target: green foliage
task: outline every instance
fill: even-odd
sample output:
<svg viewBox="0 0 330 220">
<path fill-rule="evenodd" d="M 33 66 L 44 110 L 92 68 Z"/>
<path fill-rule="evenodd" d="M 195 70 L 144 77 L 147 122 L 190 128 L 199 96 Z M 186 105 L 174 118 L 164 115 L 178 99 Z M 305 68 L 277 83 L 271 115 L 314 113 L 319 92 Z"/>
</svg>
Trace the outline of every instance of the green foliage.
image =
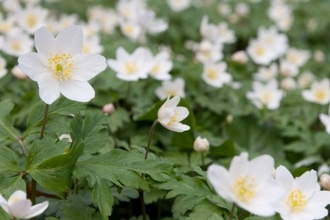
<svg viewBox="0 0 330 220">
<path fill-rule="evenodd" d="M 14 127 L 13 126 L 13 120 L 9 114 L 12 109 L 13 109 L 14 105 L 10 100 L 6 99 L 7 100 L 2 100 L 0 103 L 0 137 L 1 139 L 5 139 L 10 138 L 8 139 L 16 140 L 18 136 Z"/>
</svg>

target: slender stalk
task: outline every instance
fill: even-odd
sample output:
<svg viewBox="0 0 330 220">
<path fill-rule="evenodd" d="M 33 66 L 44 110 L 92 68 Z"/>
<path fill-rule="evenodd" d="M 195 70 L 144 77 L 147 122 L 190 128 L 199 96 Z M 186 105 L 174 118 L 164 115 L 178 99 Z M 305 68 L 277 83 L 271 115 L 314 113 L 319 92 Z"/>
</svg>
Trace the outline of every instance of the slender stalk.
<svg viewBox="0 0 330 220">
<path fill-rule="evenodd" d="M 107 125 L 108 135 L 112 137 L 114 142 L 114 148 L 117 148 L 118 146 L 118 144 L 115 134 L 112 132 L 110 127 L 108 123 Z"/>
<path fill-rule="evenodd" d="M 146 149 L 145 155 L 144 159 L 146 160 L 148 158 L 148 154 L 150 149 L 151 140 L 156 126 L 158 124 L 158 120 L 155 120 L 152 125 L 149 133 L 147 146 Z"/>
<path fill-rule="evenodd" d="M 229 219 L 230 220 L 234 219 L 233 218 L 234 212 L 236 205 L 235 207 L 235 203 L 233 203 L 231 209 Z"/>
<path fill-rule="evenodd" d="M 203 152 L 201 152 L 201 153 L 202 167 L 201 165 L 202 170 L 205 170 L 205 156 Z"/>
<path fill-rule="evenodd" d="M 131 91 L 131 82 L 128 82 L 127 84 L 127 88 L 125 97 L 124 104 L 125 106 L 129 106 L 129 99 Z"/>
<path fill-rule="evenodd" d="M 38 138 L 42 139 L 44 138 L 45 128 L 47 120 L 47 118 L 49 110 L 49 106 L 50 105 L 46 104 L 44 115 L 43 122 L 42 120 L 42 125 L 40 135 L 40 137 Z M 31 195 L 31 200 L 32 204 L 35 204 L 36 200 L 36 186 L 37 184 L 35 180 L 33 179 L 32 178 Z"/>
<path fill-rule="evenodd" d="M 143 219 L 143 220 L 147 220 L 147 216 L 146 209 L 144 201 L 144 191 L 142 190 L 137 191 L 139 192 L 139 195 L 141 208 Z"/>
<path fill-rule="evenodd" d="M 29 156 L 28 155 L 26 148 L 21 138 L 18 138 L 17 140 L 20 145 L 22 151 L 25 157 Z"/>
</svg>

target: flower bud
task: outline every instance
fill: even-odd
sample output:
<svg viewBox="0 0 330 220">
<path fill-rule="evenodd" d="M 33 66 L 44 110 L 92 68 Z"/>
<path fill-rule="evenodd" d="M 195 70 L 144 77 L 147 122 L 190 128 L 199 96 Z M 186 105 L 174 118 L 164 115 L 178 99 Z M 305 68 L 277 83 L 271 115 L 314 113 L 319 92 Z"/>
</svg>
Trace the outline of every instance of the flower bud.
<svg viewBox="0 0 330 220">
<path fill-rule="evenodd" d="M 114 114 L 115 108 L 114 104 L 110 103 L 109 103 L 105 105 L 104 105 L 102 110 L 105 115 L 111 115 L 113 112 Z"/>
<path fill-rule="evenodd" d="M 198 152 L 208 152 L 210 147 L 209 141 L 205 138 L 197 137 L 194 142 L 194 146 L 193 146 L 195 151 Z"/>
<path fill-rule="evenodd" d="M 245 51 L 241 50 L 242 51 L 238 51 L 234 53 L 231 57 L 232 60 L 238 63 L 242 64 L 246 64 L 248 61 L 248 57 Z"/>
<path fill-rule="evenodd" d="M 330 190 L 330 175 L 325 173 L 323 173 L 320 177 L 320 184 L 322 188 L 326 190 Z"/>
<path fill-rule="evenodd" d="M 11 69 L 11 72 L 16 78 L 21 79 L 26 79 L 27 77 L 27 76 L 17 65 L 15 66 Z"/>
</svg>

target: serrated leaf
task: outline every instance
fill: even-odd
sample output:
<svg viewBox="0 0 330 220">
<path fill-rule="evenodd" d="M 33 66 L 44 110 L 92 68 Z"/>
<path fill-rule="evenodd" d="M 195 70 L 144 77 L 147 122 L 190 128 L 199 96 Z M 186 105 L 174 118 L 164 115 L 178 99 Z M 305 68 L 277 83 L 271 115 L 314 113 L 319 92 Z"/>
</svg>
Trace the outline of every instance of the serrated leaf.
<svg viewBox="0 0 330 220">
<path fill-rule="evenodd" d="M 189 211 L 193 210 L 193 209 L 198 203 L 204 199 L 203 197 L 196 197 L 192 195 L 190 196 L 184 196 L 180 195 L 176 197 L 172 208 L 173 216 L 176 220 L 177 219 L 180 217 L 185 216 L 185 214 Z"/>
<path fill-rule="evenodd" d="M 197 205 L 196 205 L 189 217 L 185 218 L 185 220 L 199 220 L 201 219 L 206 220 L 224 220 L 224 218 L 222 216 L 224 212 L 218 207 L 206 200 L 204 200 Z"/>
<path fill-rule="evenodd" d="M 0 194 L 8 198 L 10 198 L 8 197 L 17 190 L 20 190 L 25 191 L 26 187 L 26 184 L 21 175 L 17 175 L 13 176 L 0 176 Z"/>
<path fill-rule="evenodd" d="M 58 151 L 58 146 L 53 143 L 50 139 L 41 140 L 35 141 L 31 147 L 27 160 L 26 168 L 26 172 L 30 174 L 40 185 L 47 189 L 57 191 L 64 191 L 71 187 L 71 182 L 72 170 L 78 158 L 82 153 L 83 148 L 83 144 L 79 143 L 74 143 L 69 150 L 65 151 L 61 147 Z M 47 155 L 47 152 L 50 152 L 50 156 Z"/>
<path fill-rule="evenodd" d="M 9 99 L 7 99 L 0 102 L 0 138 L 6 139 L 9 138 L 13 140 L 17 139 L 18 136 L 14 127 L 13 126 L 13 121 L 10 115 L 10 111 L 13 109 L 14 105 Z"/>
<path fill-rule="evenodd" d="M 126 123 L 130 121 L 129 115 L 127 111 L 123 108 L 117 108 L 115 112 L 109 116 L 108 117 L 108 124 L 112 132 L 115 132 L 125 124 L 123 123 Z"/>
<path fill-rule="evenodd" d="M 107 153 L 100 155 L 95 156 L 86 160 L 78 161 L 75 168 L 75 176 L 79 178 L 86 177 L 90 184 L 90 185 L 94 185 L 98 179 L 105 179 L 110 181 L 119 186 L 128 186 L 137 189 L 149 190 L 148 184 L 141 176 L 141 175 L 134 171 L 134 166 L 133 168 L 132 163 L 136 161 L 140 161 L 144 158 L 138 158 L 133 156 L 127 152 L 119 149 L 115 149 Z"/>
<path fill-rule="evenodd" d="M 109 185 L 106 180 L 99 179 L 93 187 L 92 196 L 93 201 L 97 204 L 100 210 L 103 220 L 107 220 L 108 218 L 108 216 L 110 216 L 112 212 L 112 207 L 114 204 L 114 199 L 111 193 L 111 191 Z"/>
<path fill-rule="evenodd" d="M 0 173 L 8 171 L 11 171 L 20 172 L 20 169 L 16 160 L 14 152 L 9 148 L 4 146 L 2 147 L 0 147 Z"/>
<path fill-rule="evenodd" d="M 65 202 L 62 203 L 60 207 L 61 216 L 60 220 L 71 220 L 75 219 L 84 220 L 101 220 L 101 218 L 96 216 L 95 215 L 95 210 L 84 203 L 83 199 L 80 196 L 76 195 L 70 195 Z"/>
</svg>

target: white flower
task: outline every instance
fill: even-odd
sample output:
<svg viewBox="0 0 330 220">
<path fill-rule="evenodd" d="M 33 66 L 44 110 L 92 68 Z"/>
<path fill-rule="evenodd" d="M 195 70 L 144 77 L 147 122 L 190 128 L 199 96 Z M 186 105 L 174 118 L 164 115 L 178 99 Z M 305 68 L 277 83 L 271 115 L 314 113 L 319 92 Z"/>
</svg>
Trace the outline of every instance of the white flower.
<svg viewBox="0 0 330 220">
<path fill-rule="evenodd" d="M 184 89 L 185 85 L 185 82 L 183 78 L 176 78 L 175 80 L 171 81 L 162 81 L 162 85 L 160 87 L 156 88 L 155 92 L 157 97 L 162 100 L 168 97 L 169 95 L 172 96 L 179 95 L 177 96 L 184 97 L 185 95 Z"/>
<path fill-rule="evenodd" d="M 102 53 L 104 49 L 102 45 L 100 43 L 100 39 L 99 35 L 96 34 L 88 38 L 84 37 L 83 44 L 82 54 L 83 53 L 88 53 L 97 54 Z"/>
<path fill-rule="evenodd" d="M 8 33 L 16 26 L 15 23 L 16 22 L 14 16 L 7 17 L 6 19 L 3 18 L 3 14 L 0 14 L 0 33 L 6 34 Z"/>
<path fill-rule="evenodd" d="M 304 71 L 306 72 L 301 73 L 298 77 L 297 81 L 300 88 L 305 88 L 310 86 L 310 85 L 314 80 L 314 75 L 313 73 L 309 71 Z"/>
<path fill-rule="evenodd" d="M 212 164 L 207 171 L 207 177 L 217 194 L 226 200 L 232 202 L 253 214 L 261 216 L 271 216 L 275 214 L 274 205 L 283 195 L 283 190 L 277 185 L 272 177 L 272 172 L 274 164 L 274 161 L 272 157 L 268 155 L 262 155 L 248 162 L 248 153 L 243 153 L 239 156 L 235 156 L 232 161 L 228 171 L 222 166 Z"/>
<path fill-rule="evenodd" d="M 307 101 L 317 103 L 323 105 L 325 105 L 329 103 L 330 101 L 330 81 L 327 77 L 319 82 L 316 81 L 312 83 L 311 88 L 310 90 L 306 90 L 302 91 L 302 97 Z"/>
<path fill-rule="evenodd" d="M 6 212 L 12 217 L 22 219 L 29 219 L 41 214 L 42 213 L 47 209 L 48 205 L 48 201 L 45 201 L 39 204 L 32 206 L 32 204 L 30 200 L 26 198 L 26 194 L 24 191 L 18 190 L 17 189 L 9 198 L 7 202 L 0 194 L 0 205 L 3 209 Z"/>
<path fill-rule="evenodd" d="M 320 177 L 320 184 L 322 188 L 326 190 L 330 190 L 330 175 L 326 173 L 323 173 Z"/>
<path fill-rule="evenodd" d="M 169 7 L 170 7 L 172 11 L 177 12 L 183 11 L 184 10 L 190 7 L 191 3 L 191 0 L 167 0 L 167 3 Z"/>
<path fill-rule="evenodd" d="M 120 47 L 116 51 L 116 60 L 112 59 L 108 59 L 108 64 L 116 73 L 118 78 L 127 81 L 136 81 L 140 79 L 144 79 L 148 77 L 148 73 L 154 65 L 154 62 L 152 58 L 152 54 L 150 50 L 146 48 L 140 47 L 135 50 L 132 54 L 128 54 L 128 52 L 124 48 Z"/>
<path fill-rule="evenodd" d="M 35 35 L 35 45 L 38 53 L 33 52 L 20 56 L 18 60 L 19 68 L 33 80 L 39 83 L 39 96 L 46 104 L 52 104 L 61 94 L 71 100 L 82 102 L 88 102 L 95 96 L 95 92 L 91 85 L 87 82 L 101 72 L 106 68 L 106 61 L 104 57 L 97 54 L 81 54 L 83 43 L 82 29 L 78 26 L 73 25 L 61 31 L 55 38 L 45 27 L 38 29 Z"/>
<path fill-rule="evenodd" d="M 286 78 L 281 79 L 280 83 L 280 87 L 285 90 L 287 91 L 292 90 L 296 88 L 297 88 L 297 84 L 295 80 L 296 79 L 294 79 L 290 77 L 286 77 Z"/>
<path fill-rule="evenodd" d="M 124 22 L 120 22 L 120 29 L 123 34 L 131 40 L 134 41 L 141 41 L 141 39 L 139 39 L 141 36 L 142 30 L 140 26 L 136 23 L 132 21 L 128 21 Z"/>
<path fill-rule="evenodd" d="M 330 133 L 330 109 L 329 107 L 328 115 L 326 114 L 321 113 L 319 116 L 319 118 L 322 123 L 326 128 L 326 131 L 329 135 Z"/>
<path fill-rule="evenodd" d="M 27 33 L 31 34 L 35 33 L 36 30 L 43 26 L 45 26 L 45 22 L 48 14 L 48 10 L 42 8 L 37 6 L 32 6 L 30 5 L 22 10 L 16 12 L 15 15 L 17 22 L 21 28 L 23 28 Z"/>
<path fill-rule="evenodd" d="M 299 72 L 299 70 L 298 66 L 285 59 L 281 59 L 283 60 L 280 60 L 280 74 L 283 76 L 288 77 L 292 77 L 296 76 Z"/>
<path fill-rule="evenodd" d="M 251 58 L 256 64 L 264 65 L 268 65 L 274 58 L 274 53 L 269 45 L 264 41 L 263 41 L 255 39 L 250 41 L 248 46 L 247 49 L 246 48 L 248 54 Z"/>
<path fill-rule="evenodd" d="M 210 143 L 209 142 L 206 138 L 202 138 L 199 136 L 195 139 L 193 147 L 196 152 L 208 152 L 210 147 Z"/>
<path fill-rule="evenodd" d="M 200 27 L 200 33 L 203 38 L 213 41 L 218 37 L 218 27 L 216 25 L 212 24 L 210 24 L 208 20 L 208 16 L 206 15 L 204 15 L 202 19 L 202 21 Z"/>
<path fill-rule="evenodd" d="M 266 82 L 276 78 L 275 77 L 278 75 L 278 67 L 276 63 L 272 63 L 269 67 L 260 67 L 258 68 L 258 72 L 254 74 L 254 77 L 256 80 Z"/>
<path fill-rule="evenodd" d="M 263 84 L 257 81 L 253 81 L 253 91 L 249 91 L 246 95 L 248 99 L 249 99 L 255 104 L 257 108 L 261 109 L 261 108 L 265 107 L 270 110 L 274 110 L 278 108 L 280 106 L 280 102 L 284 94 L 283 90 L 278 89 L 278 84 L 276 80 L 272 80 L 267 83 L 267 84 L 263 85 Z"/>
<path fill-rule="evenodd" d="M 171 60 L 170 59 L 169 54 L 167 51 L 163 51 L 159 53 L 153 58 L 154 61 L 154 65 L 150 71 L 149 74 L 150 75 L 154 78 L 158 80 L 167 80 L 171 79 L 171 75 L 169 73 L 172 68 L 173 64 Z"/>
<path fill-rule="evenodd" d="M 241 64 L 245 64 L 247 63 L 249 59 L 245 51 L 243 50 L 239 50 L 241 51 L 236 51 L 233 55 L 232 53 L 231 60 L 232 60 L 236 62 Z"/>
<path fill-rule="evenodd" d="M 221 43 L 232 43 L 236 41 L 236 39 L 234 31 L 229 29 L 228 26 L 229 25 L 225 22 L 222 22 L 218 24 L 218 39 L 215 39 Z"/>
<path fill-rule="evenodd" d="M 209 85 L 219 88 L 223 87 L 223 85 L 232 81 L 232 76 L 228 73 L 226 72 L 227 66 L 227 64 L 223 62 L 219 62 L 221 63 L 205 63 L 202 75 L 202 79 Z"/>
<path fill-rule="evenodd" d="M 4 59 L 1 55 L 0 57 L 0 78 L 4 77 L 7 73 L 8 72 L 6 66 L 7 62 L 6 59 Z"/>
<path fill-rule="evenodd" d="M 272 1 L 272 3 L 268 11 L 268 15 L 270 19 L 274 21 L 278 28 L 282 31 L 288 31 L 290 28 L 292 24 L 293 20 L 292 12 L 292 8 L 282 2 L 274 1 Z"/>
<path fill-rule="evenodd" d="M 16 56 L 18 56 L 17 57 L 21 55 L 32 51 L 33 44 L 33 40 L 19 28 L 13 28 L 15 29 L 11 29 L 7 35 L 5 35 L 2 48 L 5 53 L 9 55 Z"/>
<path fill-rule="evenodd" d="M 158 111 L 157 116 L 158 114 L 158 118 L 157 120 L 166 128 L 173 131 L 177 132 L 181 132 L 189 130 L 190 128 L 189 126 L 181 123 L 182 120 L 186 118 L 189 114 L 189 112 L 187 108 L 179 106 L 180 107 L 176 106 L 179 104 L 180 100 L 180 96 L 176 95 L 171 100 L 169 95 L 167 99 L 165 102 L 160 108 Z"/>
<path fill-rule="evenodd" d="M 298 67 L 300 67 L 304 65 L 308 60 L 311 56 L 311 55 L 310 51 L 306 50 L 303 50 L 295 48 L 289 48 L 286 53 L 286 59 L 290 62 Z"/>
<path fill-rule="evenodd" d="M 319 219 L 323 218 L 328 215 L 328 211 L 325 207 L 330 203 L 330 191 L 320 191 L 320 187 L 317 181 L 317 175 L 315 170 L 308 171 L 299 177 L 293 178 L 292 174 L 283 166 L 279 166 L 276 170 L 276 179 L 282 186 L 285 191 L 285 197 L 278 203 L 276 207 L 276 211 L 280 214 L 283 220 L 306 220 Z"/>
<path fill-rule="evenodd" d="M 223 45 L 221 43 L 217 42 L 215 43 L 208 40 L 203 40 L 197 47 L 196 55 L 196 59 L 201 62 L 203 63 L 208 62 L 216 62 L 223 58 L 222 49 Z"/>
</svg>

